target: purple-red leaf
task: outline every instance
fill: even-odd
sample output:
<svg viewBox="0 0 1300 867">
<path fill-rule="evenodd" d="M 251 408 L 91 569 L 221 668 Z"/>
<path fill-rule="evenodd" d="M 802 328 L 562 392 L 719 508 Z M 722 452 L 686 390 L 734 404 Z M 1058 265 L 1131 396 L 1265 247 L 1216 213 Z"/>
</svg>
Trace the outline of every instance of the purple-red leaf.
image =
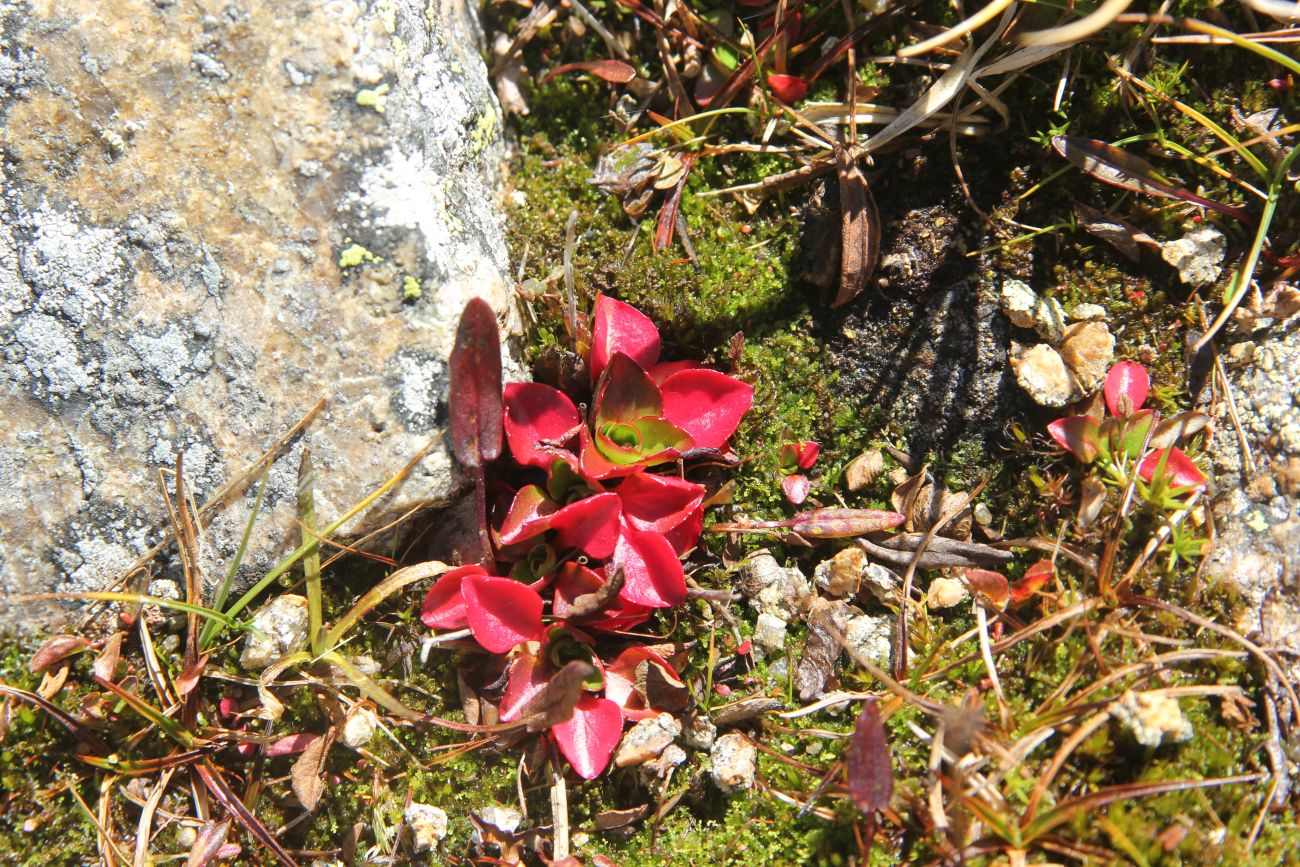
<svg viewBox="0 0 1300 867">
<path fill-rule="evenodd" d="M 680 561 L 670 542 L 659 533 L 638 530 L 623 519 L 620 523 L 620 531 L 611 562 L 611 568 L 623 568 L 625 578 L 620 597 L 626 601 L 654 608 L 673 607 L 682 603 L 686 596 L 685 578 Z"/>
<path fill-rule="evenodd" d="M 577 434 L 582 421 L 571 400 L 561 392 L 549 386 L 537 383 L 510 383 L 505 386 L 504 396 L 505 406 L 504 429 L 511 452 L 519 464 L 549 468 L 557 456 L 574 463 L 572 451 L 565 447 Z"/>
<path fill-rule="evenodd" d="M 646 370 L 652 368 L 658 360 L 660 352 L 660 339 L 658 330 L 651 319 L 631 306 L 600 293 L 596 299 L 592 320 L 592 345 L 589 365 L 593 381 L 598 381 L 601 374 L 616 353 L 623 353 Z"/>
<path fill-rule="evenodd" d="M 502 381 L 499 332 L 495 315 L 485 300 L 475 297 L 467 303 L 461 315 L 454 346 L 450 355 L 449 423 L 452 452 L 462 465 L 473 468 L 498 457 L 501 451 L 503 422 Z"/>
<path fill-rule="evenodd" d="M 1150 389 L 1150 378 L 1146 369 L 1139 363 L 1128 361 L 1121 361 L 1112 366 L 1106 377 L 1103 391 L 1107 407 L 1113 416 L 1124 417 L 1142 408 Z"/>
<path fill-rule="evenodd" d="M 553 69 L 542 78 L 541 84 L 545 84 L 557 76 L 566 72 L 577 71 L 586 72 L 607 82 L 619 84 L 626 84 L 636 77 L 636 69 L 629 64 L 623 61 L 612 59 L 603 59 L 594 61 L 576 62 L 561 65 Z"/>
<path fill-rule="evenodd" d="M 462 580 L 469 575 L 486 575 L 485 571 L 476 565 L 458 567 L 446 573 L 438 579 L 428 593 L 421 609 L 421 620 L 428 627 L 454 630 L 466 628 L 469 624 L 466 611 L 466 602 L 462 593 Z"/>
<path fill-rule="evenodd" d="M 666 708 L 655 707 L 645 688 L 645 684 L 652 681 L 675 683 L 681 683 L 680 675 L 661 656 L 643 646 L 633 646 L 623 650 L 614 661 L 605 667 L 605 696 L 621 707 L 625 719 L 635 721 L 655 715 Z M 652 676 L 649 669 L 657 669 L 660 676 Z"/>
<path fill-rule="evenodd" d="M 1164 464 L 1161 476 L 1175 487 L 1200 487 L 1206 483 L 1205 476 L 1188 456 L 1178 448 L 1154 450 L 1144 458 L 1139 466 L 1139 476 L 1150 485 L 1160 467 L 1162 460 Z"/>
<path fill-rule="evenodd" d="M 543 631 L 542 622 L 543 601 L 535 590 L 511 579 L 469 574 L 462 580 L 461 589 L 466 605 L 466 614 L 470 629 L 478 643 L 491 653 L 506 653 L 522 642 L 540 639 Z"/>
<path fill-rule="evenodd" d="M 861 812 L 869 815 L 888 808 L 893 792 L 893 763 L 880 712 L 874 700 L 866 700 L 845 753 L 847 786 L 852 800 Z"/>
<path fill-rule="evenodd" d="M 265 749 L 265 755 L 269 758 L 299 754 L 306 750 L 319 736 L 314 734 L 306 733 L 298 733 L 284 736 L 268 745 Z"/>
<path fill-rule="evenodd" d="M 993 605 L 1001 607 L 1006 604 L 1009 594 L 1009 586 L 1007 578 L 1002 574 L 996 571 L 974 568 L 965 568 L 964 573 L 964 580 L 969 589 L 973 592 L 983 594 Z"/>
<path fill-rule="evenodd" d="M 552 731 L 559 749 L 581 777 L 588 780 L 596 778 L 604 771 L 621 736 L 623 724 L 623 717 L 617 704 L 607 699 L 585 695 L 577 702 L 570 720 L 553 727 Z"/>
<path fill-rule="evenodd" d="M 61 634 L 52 636 L 44 641 L 29 661 L 29 671 L 33 673 L 44 671 L 67 658 L 85 650 L 89 643 L 85 637 Z"/>
<path fill-rule="evenodd" d="M 801 505 L 807 498 L 810 492 L 811 484 L 807 476 L 797 473 L 783 477 L 781 484 L 783 493 L 788 502 L 796 506 Z"/>
<path fill-rule="evenodd" d="M 662 386 L 663 417 L 693 438 L 695 448 L 721 449 L 736 429 L 741 419 L 751 406 L 753 398 L 753 388 L 748 384 L 716 371 L 701 368 L 677 372 L 666 379 Z"/>
<path fill-rule="evenodd" d="M 219 854 L 224 845 L 230 826 L 231 820 L 227 819 L 220 822 L 208 822 L 201 827 L 195 839 L 185 863 L 185 867 L 203 867 L 218 859 Z"/>
<path fill-rule="evenodd" d="M 1092 416 L 1071 416 L 1055 420 L 1048 425 L 1048 433 L 1056 443 L 1071 453 L 1083 463 L 1091 463 L 1099 454 L 1100 421 Z"/>
<path fill-rule="evenodd" d="M 638 473 L 626 479 L 615 491 L 622 504 L 622 511 L 628 522 L 637 529 L 665 533 L 682 524 L 701 506 L 705 492 L 703 486 L 676 477 Z"/>
<path fill-rule="evenodd" d="M 502 545 L 511 545 L 543 533 L 550 528 L 550 519 L 558 510 L 558 504 L 550 498 L 544 489 L 537 485 L 530 485 L 518 490 L 500 530 L 500 541 Z"/>
</svg>

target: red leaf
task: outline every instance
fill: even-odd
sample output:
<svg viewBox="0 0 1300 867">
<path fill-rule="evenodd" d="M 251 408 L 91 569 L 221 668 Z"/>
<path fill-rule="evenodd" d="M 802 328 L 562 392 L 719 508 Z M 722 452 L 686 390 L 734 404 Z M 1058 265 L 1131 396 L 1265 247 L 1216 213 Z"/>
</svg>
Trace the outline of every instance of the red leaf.
<svg viewBox="0 0 1300 867">
<path fill-rule="evenodd" d="M 802 441 L 797 444 L 797 466 L 802 470 L 809 470 L 813 465 L 819 455 L 820 448 L 818 443 L 813 441 Z"/>
<path fill-rule="evenodd" d="M 591 354 L 589 365 L 593 381 L 597 381 L 605 368 L 616 353 L 623 353 L 647 371 L 658 361 L 660 350 L 660 340 L 659 333 L 652 320 L 631 306 L 602 294 L 598 294 L 593 313 Z"/>
<path fill-rule="evenodd" d="M 553 583 L 552 611 L 555 617 L 565 619 L 576 618 L 574 605 L 580 597 L 596 593 L 606 584 L 606 578 L 594 570 L 573 562 L 567 562 L 561 568 Z M 618 598 L 616 593 L 598 614 L 583 616 L 577 619 L 587 628 L 618 631 L 630 628 L 646 620 L 651 609 Z"/>
<path fill-rule="evenodd" d="M 798 506 L 806 500 L 810 492 L 811 482 L 804 474 L 794 474 L 783 477 L 781 485 L 782 490 L 787 500 L 793 505 Z"/>
<path fill-rule="evenodd" d="M 503 417 L 500 346 L 499 333 L 494 312 L 483 298 L 475 297 L 467 303 L 461 315 L 454 346 L 449 357 L 450 376 L 449 399 L 451 449 L 458 461 L 468 467 L 477 467 L 499 456 L 501 450 Z"/>
<path fill-rule="evenodd" d="M 645 675 L 638 677 L 638 671 L 644 671 L 643 666 L 658 667 L 670 681 L 680 681 L 680 675 L 662 657 L 645 647 L 634 646 L 626 649 L 610 664 L 605 667 L 605 695 L 622 709 L 623 716 L 628 720 L 635 721 L 656 715 L 661 710 L 650 705 L 645 694 L 637 689 L 638 680 L 644 683 Z"/>
<path fill-rule="evenodd" d="M 893 763 L 880 712 L 874 700 L 868 700 L 864 704 L 845 754 L 847 784 L 851 798 L 860 811 L 869 815 L 889 807 L 893 791 Z"/>
<path fill-rule="evenodd" d="M 630 602 L 655 608 L 672 607 L 682 603 L 686 596 L 686 585 L 681 563 L 671 544 L 659 533 L 637 530 L 625 520 L 620 520 L 620 532 L 611 561 L 614 568 L 620 567 L 624 570 L 625 582 L 619 597 Z"/>
<path fill-rule="evenodd" d="M 1128 361 L 1121 361 L 1112 366 L 1107 375 L 1104 386 L 1105 401 L 1111 414 L 1115 416 L 1126 416 L 1141 408 L 1149 392 L 1150 386 L 1150 378 L 1146 369 L 1139 363 Z"/>
<path fill-rule="evenodd" d="M 573 454 L 564 447 L 577 435 L 581 422 L 578 412 L 568 397 L 558 390 L 539 383 L 510 383 L 505 386 L 505 434 L 512 454 L 520 464 L 548 469 L 557 456 L 574 463 Z"/>
<path fill-rule="evenodd" d="M 1054 566 L 1050 560 L 1041 560 L 1029 567 L 1024 576 L 1010 588 L 1010 601 L 1013 606 L 1022 604 L 1030 599 L 1044 586 L 1053 579 L 1055 572 Z"/>
<path fill-rule="evenodd" d="M 601 559 L 608 558 L 614 549 L 621 509 L 619 497 L 613 493 L 602 493 L 587 497 L 562 508 L 549 518 L 550 528 L 557 530 L 556 548 L 578 548 L 594 558 Z"/>
<path fill-rule="evenodd" d="M 584 695 L 576 705 L 571 719 L 552 728 L 557 745 L 579 776 L 588 780 L 596 778 L 604 771 L 621 736 L 623 724 L 623 717 L 617 704 L 607 699 Z"/>
<path fill-rule="evenodd" d="M 697 508 L 686 520 L 676 527 L 663 533 L 664 538 L 670 543 L 679 556 L 683 555 L 696 546 L 703 527 L 703 508 Z"/>
<path fill-rule="evenodd" d="M 704 369 L 696 369 L 677 372 L 665 380 L 662 389 L 663 417 L 690 435 L 696 448 L 722 448 L 752 404 L 753 388 L 748 384 L 716 371 Z"/>
<path fill-rule="evenodd" d="M 767 76 L 767 83 L 777 98 L 787 103 L 794 103 L 804 98 L 808 91 L 808 84 L 796 76 L 773 73 Z"/>
<path fill-rule="evenodd" d="M 558 509 L 558 505 L 539 485 L 530 485 L 518 490 L 500 530 L 500 541 L 502 545 L 512 545 L 545 532 L 550 526 L 550 519 Z"/>
<path fill-rule="evenodd" d="M 1167 454 L 1162 475 L 1173 487 L 1200 487 L 1206 483 L 1206 478 L 1192 460 L 1179 448 L 1153 450 L 1144 458 L 1139 466 L 1139 474 L 1144 481 L 1150 484 L 1155 476 L 1162 459 Z"/>
<path fill-rule="evenodd" d="M 636 77 L 636 69 L 629 64 L 619 60 L 607 59 L 593 61 L 575 62 L 561 65 L 552 70 L 542 78 L 541 84 L 545 84 L 557 76 L 566 72 L 577 71 L 585 72 L 595 76 L 607 82 L 619 84 L 626 84 Z"/>
<path fill-rule="evenodd" d="M 607 459 L 595 445 L 589 429 L 585 426 L 580 429 L 580 443 L 579 466 L 580 473 L 584 478 L 592 480 L 602 480 L 635 474 L 642 471 L 641 463 L 616 464 Z"/>
<path fill-rule="evenodd" d="M 661 387 L 668 377 L 680 371 L 697 369 L 701 369 L 701 365 L 693 361 L 673 361 L 671 362 L 660 362 L 648 370 L 654 383 Z"/>
<path fill-rule="evenodd" d="M 466 628 L 469 624 L 466 612 L 466 602 L 462 593 L 462 579 L 469 575 L 486 575 L 485 571 L 476 565 L 458 567 L 446 573 L 432 587 L 426 597 L 421 610 L 421 620 L 427 627 L 453 630 Z"/>
<path fill-rule="evenodd" d="M 665 533 L 682 524 L 701 506 L 705 492 L 703 486 L 676 477 L 639 473 L 626 479 L 616 490 L 628 523 L 638 529 Z"/>
<path fill-rule="evenodd" d="M 644 418 L 659 418 L 664 408 L 660 390 L 638 362 L 623 352 L 617 352 L 609 359 L 604 372 L 598 381 L 594 398 L 596 423 L 598 427 L 608 422 L 628 422 Z"/>
<path fill-rule="evenodd" d="M 506 687 L 501 701 L 498 707 L 498 717 L 503 722 L 513 722 L 520 718 L 525 708 L 544 690 L 555 670 L 550 664 L 539 660 L 531 654 L 524 654 L 517 657 L 510 665 Z"/>
<path fill-rule="evenodd" d="M 470 628 L 477 642 L 491 653 L 506 653 L 522 642 L 539 639 L 543 633 L 542 619 L 543 601 L 534 589 L 511 579 L 477 575 L 466 575 L 462 582 L 461 591 L 466 603 L 466 613 Z"/>
<path fill-rule="evenodd" d="M 1006 604 L 1009 594 L 1007 578 L 999 572 L 988 570 L 972 568 L 965 568 L 964 573 L 965 584 L 974 592 L 981 593 L 996 606 L 1000 607 Z"/>
<path fill-rule="evenodd" d="M 1100 434 L 1100 421 L 1092 416 L 1071 416 L 1055 420 L 1048 425 L 1048 432 L 1054 441 L 1084 463 L 1090 463 L 1097 457 Z"/>
</svg>

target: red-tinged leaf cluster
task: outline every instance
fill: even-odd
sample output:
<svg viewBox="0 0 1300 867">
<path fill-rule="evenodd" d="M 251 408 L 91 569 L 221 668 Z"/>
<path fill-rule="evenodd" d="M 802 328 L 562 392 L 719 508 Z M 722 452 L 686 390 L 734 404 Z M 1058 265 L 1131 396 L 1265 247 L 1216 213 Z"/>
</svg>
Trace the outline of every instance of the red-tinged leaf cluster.
<svg viewBox="0 0 1300 867">
<path fill-rule="evenodd" d="M 893 760 L 879 708 L 874 700 L 868 700 L 864 705 L 845 753 L 845 771 L 850 797 L 861 812 L 870 816 L 889 807 L 893 792 Z"/>
<path fill-rule="evenodd" d="M 1186 412 L 1164 420 L 1156 410 L 1143 408 L 1152 388 L 1149 373 L 1140 363 L 1124 361 L 1111 366 L 1103 385 L 1104 413 L 1100 401 L 1094 398 L 1090 407 L 1094 412 L 1057 419 L 1048 424 L 1048 433 L 1056 443 L 1087 466 L 1099 461 L 1111 469 L 1112 478 L 1123 481 L 1126 468 L 1136 463 L 1139 477 L 1153 490 L 1159 487 L 1176 495 L 1205 486 L 1206 477 L 1187 454 L 1177 447 L 1178 442 L 1205 427 L 1207 418 L 1199 412 Z"/>
<path fill-rule="evenodd" d="M 690 479 L 696 457 L 723 464 L 736 461 L 727 443 L 752 401 L 753 389 L 744 382 L 688 361 L 662 361 L 659 332 L 648 316 L 601 294 L 591 315 L 588 363 L 591 393 L 567 393 L 544 383 L 509 383 L 502 388 L 504 438 L 513 462 L 499 461 L 492 475 L 509 486 L 496 504 L 494 563 L 458 567 L 442 576 L 429 591 L 420 616 L 431 629 L 466 632 L 486 653 L 507 656 L 505 688 L 497 711 L 502 722 L 525 722 L 532 731 L 546 730 L 580 776 L 591 779 L 605 770 L 626 721 L 673 708 L 685 687 L 667 660 L 637 645 L 606 659 L 600 635 L 636 627 L 656 610 L 683 604 L 687 590 L 681 558 L 696 546 L 703 524 L 704 485 Z M 484 393 L 466 390 L 479 407 L 490 403 Z M 574 671 L 590 673 L 576 692 Z"/>
</svg>

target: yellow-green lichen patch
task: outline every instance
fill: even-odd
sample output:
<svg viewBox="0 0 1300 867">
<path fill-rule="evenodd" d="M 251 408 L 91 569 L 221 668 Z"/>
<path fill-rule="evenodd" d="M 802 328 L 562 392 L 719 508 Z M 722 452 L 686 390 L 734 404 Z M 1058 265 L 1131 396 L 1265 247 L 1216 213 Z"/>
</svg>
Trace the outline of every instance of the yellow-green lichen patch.
<svg viewBox="0 0 1300 867">
<path fill-rule="evenodd" d="M 345 240 L 346 246 L 341 250 L 338 261 L 339 268 L 354 268 L 364 264 L 375 264 L 380 263 L 382 259 L 363 246 L 354 242 L 350 238 Z"/>
<path fill-rule="evenodd" d="M 403 300 L 410 301 L 418 300 L 423 294 L 420 280 L 413 276 L 409 275 L 404 275 L 402 279 L 402 296 Z"/>
<path fill-rule="evenodd" d="M 358 90 L 355 96 L 355 102 L 359 106 L 372 108 L 377 114 L 384 114 L 389 94 L 391 89 L 389 83 L 382 83 L 374 88 L 365 88 Z"/>
</svg>

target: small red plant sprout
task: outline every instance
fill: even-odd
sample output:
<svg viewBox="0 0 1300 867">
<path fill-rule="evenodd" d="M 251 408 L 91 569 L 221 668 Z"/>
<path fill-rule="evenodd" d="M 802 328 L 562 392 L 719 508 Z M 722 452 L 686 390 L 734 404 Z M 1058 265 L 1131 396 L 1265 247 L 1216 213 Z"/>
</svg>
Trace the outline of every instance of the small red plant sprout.
<svg viewBox="0 0 1300 867">
<path fill-rule="evenodd" d="M 800 77 L 774 73 L 767 76 L 767 82 L 773 94 L 785 103 L 795 103 L 804 98 L 808 91 L 808 84 Z"/>
<path fill-rule="evenodd" d="M 781 483 L 783 492 L 788 502 L 796 506 L 801 505 L 808 497 L 811 487 L 811 481 L 801 472 L 811 469 L 819 454 L 819 444 L 812 441 L 786 442 L 782 447 L 777 470 L 784 476 Z"/>
</svg>

